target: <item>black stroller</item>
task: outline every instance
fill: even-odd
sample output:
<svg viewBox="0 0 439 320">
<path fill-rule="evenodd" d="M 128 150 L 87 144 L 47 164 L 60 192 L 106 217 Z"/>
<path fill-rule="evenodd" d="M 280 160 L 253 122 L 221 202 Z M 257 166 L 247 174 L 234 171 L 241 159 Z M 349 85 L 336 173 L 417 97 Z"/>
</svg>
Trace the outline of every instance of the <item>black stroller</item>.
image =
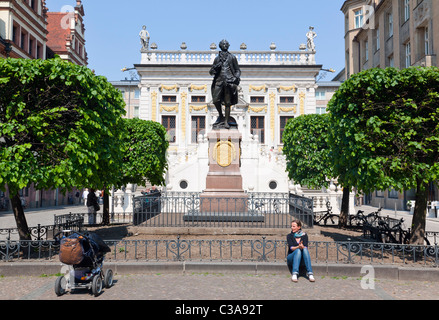
<svg viewBox="0 0 439 320">
<path fill-rule="evenodd" d="M 102 291 L 103 287 L 110 288 L 113 284 L 113 273 L 111 269 L 107 269 L 104 274 L 102 267 L 105 254 L 111 251 L 102 239 L 96 234 L 89 232 L 84 233 L 67 231 L 61 233 L 71 232 L 71 236 L 64 236 L 60 239 L 56 238 L 59 234 L 54 238 L 60 243 L 60 252 L 59 257 L 64 266 L 61 273 L 65 273 L 65 275 L 58 277 L 55 283 L 55 293 L 59 296 L 65 294 L 68 290 L 81 289 L 85 288 L 91 290 L 94 296 L 98 296 Z"/>
</svg>

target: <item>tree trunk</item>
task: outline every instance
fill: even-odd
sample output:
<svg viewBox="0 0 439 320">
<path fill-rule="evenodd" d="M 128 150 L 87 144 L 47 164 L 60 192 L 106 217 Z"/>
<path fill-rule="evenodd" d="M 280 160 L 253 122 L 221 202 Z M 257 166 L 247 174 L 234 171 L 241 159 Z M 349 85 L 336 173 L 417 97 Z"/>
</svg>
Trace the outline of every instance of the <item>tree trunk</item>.
<svg viewBox="0 0 439 320">
<path fill-rule="evenodd" d="M 24 212 L 24 210 L 21 201 L 20 196 L 17 192 L 11 199 L 11 204 L 15 219 L 18 231 L 20 241 L 21 240 L 31 240 L 31 237 L 29 229 Z"/>
<path fill-rule="evenodd" d="M 104 187 L 104 192 L 103 199 L 104 203 L 103 204 L 103 217 L 102 224 L 107 226 L 108 225 L 110 224 L 110 220 L 109 203 L 109 193 Z"/>
<path fill-rule="evenodd" d="M 344 189 L 343 187 L 343 192 L 341 210 L 339 218 L 339 227 L 347 227 L 349 214 L 350 191 L 350 187 L 345 187 Z"/>
<path fill-rule="evenodd" d="M 428 184 L 419 181 L 416 192 L 415 206 L 412 224 L 410 243 L 417 245 L 424 245 L 424 241 L 426 224 L 426 214 L 428 195 Z"/>
</svg>

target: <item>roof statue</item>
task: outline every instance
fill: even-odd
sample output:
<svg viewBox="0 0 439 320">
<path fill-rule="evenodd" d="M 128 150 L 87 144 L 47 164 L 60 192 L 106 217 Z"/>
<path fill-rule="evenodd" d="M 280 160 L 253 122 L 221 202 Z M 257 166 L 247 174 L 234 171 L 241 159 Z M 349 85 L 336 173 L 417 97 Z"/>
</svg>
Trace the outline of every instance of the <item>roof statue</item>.
<svg viewBox="0 0 439 320">
<path fill-rule="evenodd" d="M 315 51 L 315 45 L 314 40 L 317 36 L 317 35 L 314 31 L 314 27 L 310 26 L 309 29 L 309 30 L 306 35 L 307 39 L 307 49 L 310 51 Z"/>
<path fill-rule="evenodd" d="M 147 50 L 149 49 L 149 45 L 150 37 L 149 33 L 146 29 L 146 28 L 145 24 L 142 28 L 142 29 L 139 34 L 140 40 L 142 47 L 142 49 L 146 49 Z"/>
</svg>

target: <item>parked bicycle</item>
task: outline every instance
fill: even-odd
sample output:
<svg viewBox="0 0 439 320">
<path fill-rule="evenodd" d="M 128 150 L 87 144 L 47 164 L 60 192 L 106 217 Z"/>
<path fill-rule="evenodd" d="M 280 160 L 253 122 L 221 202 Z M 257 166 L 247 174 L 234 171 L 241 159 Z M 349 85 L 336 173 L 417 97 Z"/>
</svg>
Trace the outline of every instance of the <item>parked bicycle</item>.
<svg viewBox="0 0 439 320">
<path fill-rule="evenodd" d="M 410 244 L 411 234 L 411 229 L 404 229 L 404 220 L 402 217 L 395 225 L 391 226 L 389 222 L 390 221 L 380 220 L 378 224 L 378 228 L 380 236 L 380 241 L 383 243 L 404 244 L 406 245 Z M 427 246 L 429 246 L 430 242 L 428 239 L 427 235 L 424 236 L 424 241 Z"/>
<path fill-rule="evenodd" d="M 377 209 L 379 210 L 373 212 L 366 215 L 365 216 L 364 211 L 360 210 L 354 215 L 350 215 L 348 221 L 349 225 L 353 227 L 362 227 L 366 225 L 371 225 L 375 223 L 377 221 L 381 219 L 380 214 L 382 208 Z"/>
<path fill-rule="evenodd" d="M 329 201 L 326 204 L 327 210 L 325 211 L 318 212 L 314 212 L 314 225 L 319 225 L 322 221 L 325 226 L 328 224 L 328 221 L 331 221 L 332 225 L 338 225 L 339 223 L 339 216 L 335 214 L 332 213 L 332 207 Z"/>
</svg>

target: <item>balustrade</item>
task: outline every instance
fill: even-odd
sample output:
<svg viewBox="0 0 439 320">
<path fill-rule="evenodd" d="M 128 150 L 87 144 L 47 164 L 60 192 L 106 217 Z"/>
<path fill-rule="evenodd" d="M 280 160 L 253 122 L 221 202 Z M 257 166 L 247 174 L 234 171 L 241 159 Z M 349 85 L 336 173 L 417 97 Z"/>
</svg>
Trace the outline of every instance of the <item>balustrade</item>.
<svg viewBox="0 0 439 320">
<path fill-rule="evenodd" d="M 315 52 L 311 51 L 231 51 L 237 58 L 240 64 L 244 65 L 248 64 L 281 65 L 313 65 L 316 63 L 315 58 Z M 197 64 L 208 65 L 212 64 L 217 55 L 217 51 L 188 51 L 184 50 L 180 51 L 165 51 L 151 50 L 149 51 L 143 51 L 142 54 L 141 64 Z"/>
</svg>

